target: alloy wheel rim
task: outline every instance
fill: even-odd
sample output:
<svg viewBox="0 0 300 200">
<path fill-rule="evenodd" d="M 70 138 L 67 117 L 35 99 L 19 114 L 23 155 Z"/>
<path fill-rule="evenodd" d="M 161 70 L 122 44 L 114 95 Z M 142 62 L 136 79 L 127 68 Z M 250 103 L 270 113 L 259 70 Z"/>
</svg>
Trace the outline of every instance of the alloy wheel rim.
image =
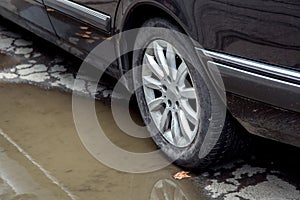
<svg viewBox="0 0 300 200">
<path fill-rule="evenodd" d="M 143 91 L 145 95 L 145 99 L 152 119 L 155 125 L 166 140 L 173 145 L 177 147 L 185 147 L 191 144 L 196 136 L 199 124 L 199 105 L 195 87 L 191 78 L 189 70 L 185 61 L 174 47 L 174 46 L 167 42 L 162 40 L 154 40 L 149 44 L 144 53 L 143 59 L 142 74 Z"/>
</svg>

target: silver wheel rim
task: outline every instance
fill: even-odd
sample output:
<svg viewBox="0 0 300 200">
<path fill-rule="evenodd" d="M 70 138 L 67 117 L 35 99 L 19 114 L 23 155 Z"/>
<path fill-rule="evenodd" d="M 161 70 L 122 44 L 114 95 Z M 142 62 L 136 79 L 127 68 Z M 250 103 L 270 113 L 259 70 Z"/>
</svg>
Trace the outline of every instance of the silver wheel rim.
<svg viewBox="0 0 300 200">
<path fill-rule="evenodd" d="M 142 74 L 143 90 L 145 95 L 145 99 L 152 119 L 154 123 L 162 135 L 168 142 L 177 147 L 185 147 L 191 144 L 196 136 L 199 124 L 199 106 L 197 94 L 186 63 L 182 57 L 174 47 L 168 42 L 161 40 L 155 40 L 149 44 L 144 54 L 143 61 Z"/>
</svg>

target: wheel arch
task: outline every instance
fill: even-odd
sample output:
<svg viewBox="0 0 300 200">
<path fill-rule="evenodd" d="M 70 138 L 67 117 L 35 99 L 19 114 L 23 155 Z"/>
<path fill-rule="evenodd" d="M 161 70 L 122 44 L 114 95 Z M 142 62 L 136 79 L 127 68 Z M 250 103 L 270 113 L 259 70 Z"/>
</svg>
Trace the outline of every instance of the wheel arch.
<svg viewBox="0 0 300 200">
<path fill-rule="evenodd" d="M 182 9 L 179 4 L 174 1 L 174 4 L 168 4 L 167 6 L 165 1 L 156 0 L 150 1 L 139 1 L 121 0 L 119 8 L 116 14 L 115 23 L 115 32 L 121 32 L 126 31 L 132 29 L 141 27 L 145 21 L 153 17 L 160 17 L 166 19 L 170 21 L 179 27 L 181 31 L 189 36 L 193 35 L 191 31 L 189 26 L 187 26 L 189 20 L 187 19 L 185 14 L 182 11 Z M 119 65 L 121 74 L 131 69 L 131 63 L 125 63 L 123 58 L 119 60 Z M 127 61 L 131 60 L 129 57 Z"/>
<path fill-rule="evenodd" d="M 125 13 L 124 17 L 122 21 L 122 29 L 120 30 L 125 31 L 134 28 L 139 28 L 144 22 L 152 17 L 159 17 L 164 18 L 172 22 L 182 29 L 184 33 L 188 34 L 187 28 L 181 20 L 177 17 L 175 13 L 178 12 L 178 8 L 174 7 L 168 8 L 165 5 L 157 3 L 156 1 L 149 1 L 151 2 L 147 2 L 137 3 L 128 7 Z"/>
</svg>

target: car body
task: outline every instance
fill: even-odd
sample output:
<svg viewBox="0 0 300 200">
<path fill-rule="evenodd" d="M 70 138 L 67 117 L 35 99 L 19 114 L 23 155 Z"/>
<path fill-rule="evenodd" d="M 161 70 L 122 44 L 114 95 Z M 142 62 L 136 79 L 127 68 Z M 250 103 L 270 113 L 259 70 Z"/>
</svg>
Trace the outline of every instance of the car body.
<svg viewBox="0 0 300 200">
<path fill-rule="evenodd" d="M 195 51 L 206 56 L 211 59 L 210 63 L 219 67 L 227 92 L 228 107 L 234 117 L 251 133 L 300 147 L 300 10 L 300 4 L 298 0 L 270 1 L 254 0 L 250 1 L 230 0 L 193 0 L 187 1 L 177 0 L 74 0 L 1 0 L 0 5 L 0 15 L 12 21 L 59 46 L 83 60 L 89 52 L 102 41 L 122 31 L 140 27 L 146 19 L 157 16 L 169 19 L 181 27 L 185 34 L 197 41 L 202 47 L 196 47 Z M 130 68 L 130 64 L 118 63 L 111 71 L 112 76 L 119 77 Z M 118 50 L 116 44 L 116 55 Z"/>
</svg>

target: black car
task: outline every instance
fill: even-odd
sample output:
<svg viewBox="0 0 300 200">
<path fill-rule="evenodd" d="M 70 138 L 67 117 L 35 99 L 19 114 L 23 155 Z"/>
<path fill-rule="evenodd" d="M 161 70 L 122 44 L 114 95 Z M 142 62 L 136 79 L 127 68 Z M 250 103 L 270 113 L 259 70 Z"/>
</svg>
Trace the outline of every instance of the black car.
<svg viewBox="0 0 300 200">
<path fill-rule="evenodd" d="M 168 36 L 154 32 L 145 32 L 142 28 L 135 37 L 134 46 L 144 50 L 124 56 L 111 70 L 111 74 L 117 78 L 132 68 L 143 63 L 148 64 L 133 74 L 133 79 L 141 81 L 144 86 L 136 91 L 136 96 L 142 116 L 146 124 L 150 124 L 148 129 L 157 145 L 172 159 L 179 155 L 176 163 L 182 166 L 192 168 L 206 167 L 238 149 L 242 142 L 240 136 L 241 126 L 251 133 L 300 147 L 300 4 L 299 0 L 271 1 L 257 0 L 246 1 L 236 0 L 88 0 L 1 0 L 0 5 L 0 15 L 43 37 L 82 59 L 101 42 L 118 33 L 139 27 L 158 27 L 177 31 L 198 42 L 202 46 L 194 46 L 192 42 L 182 42 L 172 35 Z M 218 97 L 209 93 L 210 87 L 207 83 L 205 72 L 209 67 L 217 67 L 221 74 L 226 90 L 226 112 L 222 119 L 222 106 L 216 103 Z M 212 146 L 203 156 L 200 151 L 205 142 L 205 136 L 210 128 L 220 134 L 215 142 L 207 141 Z M 202 61 L 185 62 L 183 55 L 194 57 Z M 116 52 L 124 46 L 115 41 Z"/>
</svg>

